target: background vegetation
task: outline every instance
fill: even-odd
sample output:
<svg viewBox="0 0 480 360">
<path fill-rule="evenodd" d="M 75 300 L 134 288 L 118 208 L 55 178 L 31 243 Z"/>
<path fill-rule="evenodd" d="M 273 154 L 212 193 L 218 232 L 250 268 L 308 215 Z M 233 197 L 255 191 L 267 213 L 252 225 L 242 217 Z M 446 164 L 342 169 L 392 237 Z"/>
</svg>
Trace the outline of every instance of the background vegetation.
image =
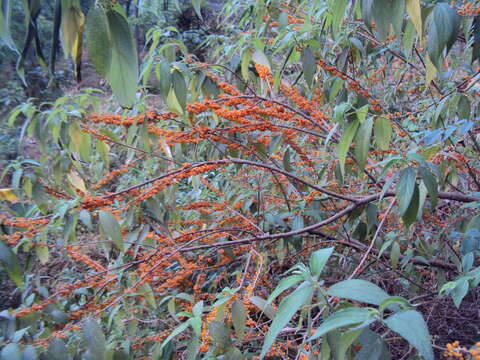
<svg viewBox="0 0 480 360">
<path fill-rule="evenodd" d="M 303 0 L 156 1 L 2 0 L 0 13 L 1 117 L 0 261 L 1 265 L 0 359 L 395 359 L 480 359 L 479 299 L 480 267 L 480 138 L 479 113 L 480 3 L 408 0 Z"/>
</svg>

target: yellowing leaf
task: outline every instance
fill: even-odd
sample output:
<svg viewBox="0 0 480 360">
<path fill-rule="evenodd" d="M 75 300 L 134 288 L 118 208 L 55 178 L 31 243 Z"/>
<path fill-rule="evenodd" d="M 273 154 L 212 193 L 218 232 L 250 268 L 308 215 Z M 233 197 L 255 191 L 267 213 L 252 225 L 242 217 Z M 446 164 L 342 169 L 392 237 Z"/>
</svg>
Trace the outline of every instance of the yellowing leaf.
<svg viewBox="0 0 480 360">
<path fill-rule="evenodd" d="M 429 56 L 427 55 L 425 61 L 426 59 L 426 85 L 429 85 L 431 82 L 436 76 L 437 70 L 435 66 L 432 62 Z"/>
<path fill-rule="evenodd" d="M 159 143 L 162 149 L 165 153 L 169 159 L 173 159 L 173 158 L 170 146 L 167 143 L 165 139 L 166 138 L 161 137 L 159 141 Z"/>
<path fill-rule="evenodd" d="M 62 43 L 66 55 L 71 57 L 75 64 L 76 73 L 78 77 L 79 68 L 81 60 L 83 45 L 83 33 L 85 21 L 85 16 L 81 10 L 73 5 L 63 10 L 61 29 L 62 27 Z"/>
<path fill-rule="evenodd" d="M 422 22 L 421 11 L 420 0 L 407 0 L 406 5 L 406 9 L 413 23 L 418 34 L 420 39 L 420 43 L 423 44 L 423 39 Z"/>
<path fill-rule="evenodd" d="M 270 62 L 269 61 L 265 54 L 261 51 L 260 50 L 256 50 L 252 55 L 252 57 L 251 57 L 254 63 L 255 63 L 268 67 L 269 70 L 271 70 Z"/>
<path fill-rule="evenodd" d="M 83 180 L 75 171 L 71 171 L 67 176 L 68 179 L 71 184 L 77 189 L 85 193 L 86 193 L 86 189 L 85 184 Z"/>
<path fill-rule="evenodd" d="M 48 262 L 49 258 L 49 249 L 47 245 L 45 244 L 38 244 L 35 248 L 36 254 L 42 264 L 46 264 Z"/>
<path fill-rule="evenodd" d="M 14 194 L 13 189 L 9 188 L 4 188 L 6 189 L 0 189 L 0 201 L 4 200 L 9 202 L 12 203 L 18 202 L 20 199 Z"/>
</svg>

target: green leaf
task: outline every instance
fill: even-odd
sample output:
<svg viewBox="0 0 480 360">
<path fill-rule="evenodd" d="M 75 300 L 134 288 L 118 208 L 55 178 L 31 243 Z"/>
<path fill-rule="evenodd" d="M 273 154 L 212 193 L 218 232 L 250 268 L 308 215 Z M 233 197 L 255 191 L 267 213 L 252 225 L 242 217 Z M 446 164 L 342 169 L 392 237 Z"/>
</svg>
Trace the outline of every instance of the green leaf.
<svg viewBox="0 0 480 360">
<path fill-rule="evenodd" d="M 413 196 L 416 183 L 416 171 L 412 167 L 408 167 L 401 171 L 399 182 L 396 187 L 396 195 L 399 206 L 399 211 L 401 216 L 403 216 L 407 210 L 409 206 Z"/>
<path fill-rule="evenodd" d="M 213 340 L 219 348 L 226 349 L 228 348 L 232 345 L 232 341 L 228 330 L 223 323 L 216 321 L 209 323 L 209 331 L 211 335 Z"/>
<path fill-rule="evenodd" d="M 402 220 L 404 221 L 405 225 L 407 228 L 416 221 L 416 219 L 418 215 L 419 206 L 420 202 L 420 193 L 418 184 L 414 184 L 414 192 L 411 199 L 410 203 L 407 209 L 403 215 L 402 216 Z"/>
<path fill-rule="evenodd" d="M 452 297 L 454 304 L 457 308 L 459 308 L 462 301 L 465 296 L 467 295 L 469 288 L 468 278 L 464 277 L 461 277 L 461 278 L 455 281 L 455 287 L 451 292 Z"/>
<path fill-rule="evenodd" d="M 105 360 L 106 346 L 106 341 L 105 336 L 100 326 L 94 319 L 89 319 L 83 323 L 82 328 L 83 338 L 87 349 L 87 353 L 85 355 L 85 359 L 94 360 Z"/>
<path fill-rule="evenodd" d="M 232 320 L 235 331 L 235 333 L 237 337 L 240 341 L 243 340 L 245 334 L 246 324 L 246 319 L 247 321 L 245 307 L 242 301 L 238 300 L 237 299 L 232 306 Z"/>
<path fill-rule="evenodd" d="M 350 123 L 343 135 L 337 147 L 337 155 L 339 162 L 340 168 L 342 175 L 344 175 L 345 169 L 345 164 L 346 156 L 350 147 L 350 146 L 359 126 L 359 122 L 358 119 Z"/>
<path fill-rule="evenodd" d="M 23 353 L 22 360 L 36 360 L 38 359 L 37 354 L 37 352 L 34 346 L 32 345 L 27 345 L 24 349 Z M 70 359 L 69 355 L 67 354 L 68 357 L 64 358 L 66 360 L 70 360 Z"/>
<path fill-rule="evenodd" d="M 110 213 L 103 210 L 99 212 L 99 217 L 100 227 L 103 233 L 109 237 L 117 247 L 119 250 L 123 251 L 124 245 L 120 226 L 115 217 Z"/>
<path fill-rule="evenodd" d="M 375 21 L 376 27 L 376 31 L 380 40 L 385 41 L 391 26 L 397 35 L 399 34 L 403 20 L 405 3 L 405 0 L 371 0 L 371 1 L 362 1 L 362 15 L 370 22 Z"/>
<path fill-rule="evenodd" d="M 103 7 L 101 6 L 92 6 L 87 15 L 86 28 L 86 37 L 88 50 L 92 63 L 99 74 L 103 77 L 107 77 L 109 72 L 112 60 L 112 36 L 110 31 L 108 18 Z"/>
<path fill-rule="evenodd" d="M 1 4 L 0 13 L 0 39 L 7 47 L 16 52 L 18 51 L 12 38 L 10 29 L 11 23 L 11 16 L 12 8 L 10 0 L 2 0 L 0 3 Z"/>
<path fill-rule="evenodd" d="M 311 87 L 313 82 L 314 74 L 315 76 L 317 66 L 315 60 L 315 58 L 310 48 L 311 47 L 306 47 L 302 50 L 301 55 L 301 60 L 303 68 L 303 73 L 309 87 Z"/>
<path fill-rule="evenodd" d="M 427 41 L 427 48 L 430 59 L 437 69 L 440 67 L 442 54 L 446 48 L 447 53 L 455 41 L 460 30 L 460 17 L 457 13 L 451 6 L 451 5 L 445 2 L 437 3 L 432 14 L 432 19 Z"/>
<path fill-rule="evenodd" d="M 368 281 L 359 279 L 353 279 L 349 280 L 345 280 L 335 284 L 328 289 L 327 294 L 334 297 L 344 298 L 370 304 L 378 305 L 389 296 L 386 292 L 376 285 Z"/>
<path fill-rule="evenodd" d="M 181 324 L 171 332 L 169 336 L 164 340 L 161 346 L 161 348 L 163 348 L 175 337 L 187 329 L 191 322 L 187 321 Z"/>
<path fill-rule="evenodd" d="M 355 155 L 358 162 L 361 170 L 365 169 L 365 165 L 368 154 L 370 144 L 370 140 L 372 132 L 373 122 L 373 118 L 371 117 L 365 120 L 360 126 L 358 130 L 356 135 L 355 146 Z"/>
<path fill-rule="evenodd" d="M 340 310 L 331 315 L 326 319 L 322 322 L 313 335 L 313 336 L 308 339 L 308 341 L 312 341 L 326 334 L 332 330 L 363 323 L 367 321 L 370 317 L 372 313 L 372 309 L 364 308 L 352 307 Z"/>
<path fill-rule="evenodd" d="M 177 99 L 183 111 L 184 111 L 186 107 L 187 97 L 187 88 L 184 76 L 183 75 L 180 71 L 176 70 L 174 70 L 172 74 L 172 79 L 174 92 Z"/>
<path fill-rule="evenodd" d="M 340 34 L 340 27 L 345 14 L 346 7 L 349 2 L 348 0 L 330 0 L 329 3 L 329 7 L 332 13 L 332 34 L 335 38 L 339 36 Z"/>
<path fill-rule="evenodd" d="M 112 59 L 110 68 L 108 73 L 107 78 L 118 101 L 122 107 L 131 108 L 135 100 L 138 71 L 138 63 L 136 46 L 127 21 L 122 15 L 117 12 L 112 10 L 107 12 L 107 17 L 112 40 Z"/>
<path fill-rule="evenodd" d="M 394 314 L 385 320 L 385 324 L 392 330 L 400 335 L 404 338 L 414 347 L 418 350 L 419 354 L 427 360 L 433 360 L 434 356 L 429 333 L 427 326 L 421 314 L 414 310 L 409 310 L 403 311 Z"/>
<path fill-rule="evenodd" d="M 422 18 L 421 13 L 421 7 L 420 0 L 406 0 L 406 8 L 407 12 L 411 19 L 414 25 L 418 35 L 421 40 L 423 36 Z"/>
<path fill-rule="evenodd" d="M 290 150 L 291 149 L 287 148 L 284 154 L 283 160 L 283 164 L 284 168 L 287 172 L 292 172 L 293 170 L 292 166 L 291 165 L 290 154 Z"/>
<path fill-rule="evenodd" d="M 425 167 L 419 167 L 418 171 L 428 191 L 433 210 L 436 207 L 438 199 L 438 184 L 436 179 L 432 173 L 431 174 L 430 170 Z"/>
<path fill-rule="evenodd" d="M 392 130 L 391 124 L 389 119 L 380 117 L 375 120 L 374 131 L 376 144 L 380 150 L 388 150 L 389 147 Z"/>
<path fill-rule="evenodd" d="M 328 260 L 332 254 L 334 250 L 334 246 L 329 248 L 321 249 L 316 251 L 311 254 L 309 262 L 309 266 L 311 271 L 314 276 L 320 276 L 320 275 Z"/>
<path fill-rule="evenodd" d="M 282 279 L 273 291 L 269 296 L 267 300 L 268 305 L 269 304 L 278 296 L 284 291 L 301 281 L 303 280 L 303 276 L 299 275 L 293 275 Z"/>
<path fill-rule="evenodd" d="M 382 301 L 382 302 L 379 307 L 379 311 L 383 312 L 385 308 L 392 308 L 391 304 L 392 305 L 394 304 L 398 304 L 405 310 L 409 309 L 408 310 L 412 308 L 411 304 L 405 299 L 401 297 L 397 296 L 391 296 Z"/>
<path fill-rule="evenodd" d="M 202 0 L 191 0 L 192 6 L 193 7 L 195 12 L 200 19 L 204 19 L 202 17 L 201 10 L 201 6 Z"/>
<path fill-rule="evenodd" d="M 250 302 L 261 310 L 266 316 L 272 320 L 275 318 L 276 311 L 275 310 L 266 300 L 260 297 L 256 296 L 251 296 L 249 299 Z"/>
<path fill-rule="evenodd" d="M 357 340 L 357 344 L 361 345 L 361 349 L 355 356 L 354 360 L 390 360 L 391 358 L 389 353 L 388 348 L 383 340 L 383 338 L 374 332 L 367 328 L 362 333 Z"/>
<path fill-rule="evenodd" d="M 6 244 L 2 241 L 0 241 L 0 262 L 2 263 L 4 270 L 7 274 L 10 279 L 15 283 L 15 285 L 21 289 L 23 289 L 23 271 L 21 266 L 16 256 Z"/>
<path fill-rule="evenodd" d="M 172 80 L 170 68 L 170 64 L 166 61 L 162 61 L 158 66 L 156 69 L 156 73 L 157 77 L 159 80 L 159 89 L 162 96 L 164 100 L 166 99 L 169 93 L 170 89 L 172 85 Z"/>
<path fill-rule="evenodd" d="M 398 263 L 400 256 L 400 247 L 397 241 L 394 241 L 390 250 L 390 259 L 393 270 L 396 270 L 398 265 Z"/>
<path fill-rule="evenodd" d="M 151 287 L 148 283 L 144 283 L 141 287 L 140 289 L 147 303 L 152 309 L 156 309 L 157 307 L 157 305 L 155 299 L 154 293 Z"/>
<path fill-rule="evenodd" d="M 64 341 L 58 338 L 54 338 L 50 344 L 49 345 L 47 351 L 48 359 L 53 360 L 66 360 L 71 359 Z"/>
<path fill-rule="evenodd" d="M 22 360 L 22 355 L 19 346 L 15 343 L 11 343 L 4 346 L 0 353 L 0 359 L 3 360 Z"/>
<path fill-rule="evenodd" d="M 279 306 L 278 310 L 266 336 L 261 353 L 260 358 L 263 359 L 268 352 L 273 343 L 274 343 L 277 336 L 290 321 L 295 314 L 306 301 L 310 299 L 313 293 L 313 288 L 311 283 L 304 282 L 293 292 L 282 300 Z"/>
</svg>

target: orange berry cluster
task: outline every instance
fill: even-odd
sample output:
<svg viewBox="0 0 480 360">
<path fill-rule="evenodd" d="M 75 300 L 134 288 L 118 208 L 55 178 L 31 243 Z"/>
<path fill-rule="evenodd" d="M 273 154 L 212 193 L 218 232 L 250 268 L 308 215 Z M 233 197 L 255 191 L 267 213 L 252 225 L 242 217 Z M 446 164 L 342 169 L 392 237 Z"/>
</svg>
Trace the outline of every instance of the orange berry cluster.
<svg viewBox="0 0 480 360">
<path fill-rule="evenodd" d="M 68 245 L 67 248 L 67 254 L 73 259 L 83 263 L 92 269 L 98 272 L 105 272 L 106 268 L 102 265 L 96 261 L 95 261 L 88 256 L 80 252 L 80 247 L 78 246 L 74 246 Z"/>
<path fill-rule="evenodd" d="M 443 354 L 444 357 L 449 359 L 470 360 L 480 360 L 480 342 L 478 342 L 469 350 L 464 346 L 460 346 L 459 340 L 454 342 L 446 344 L 446 350 Z"/>
<path fill-rule="evenodd" d="M 480 4 L 475 4 L 475 3 L 471 1 L 467 1 L 457 7 L 457 11 L 459 15 L 464 16 L 470 16 L 474 17 L 480 15 Z M 456 3 L 452 1 L 452 6 L 454 6 L 455 8 Z"/>
<path fill-rule="evenodd" d="M 268 66 L 260 64 L 255 62 L 254 65 L 256 70 L 258 74 L 261 79 L 266 80 L 270 77 L 271 77 L 270 70 Z"/>
<path fill-rule="evenodd" d="M 106 175 L 99 181 L 94 185 L 91 188 L 97 190 L 113 181 L 116 177 L 122 174 L 127 173 L 129 169 L 135 163 L 131 162 L 133 163 L 128 164 L 121 168 L 116 170 L 111 171 L 111 172 Z"/>
<path fill-rule="evenodd" d="M 376 99 L 374 99 L 368 90 L 363 88 L 358 81 L 351 78 L 347 75 L 333 66 L 329 65 L 322 59 L 317 62 L 318 66 L 319 65 L 326 71 L 330 72 L 332 75 L 340 78 L 347 81 L 348 87 L 349 89 L 354 91 L 368 100 L 374 111 L 381 111 L 381 107 Z"/>
<path fill-rule="evenodd" d="M 166 113 L 160 114 L 153 111 L 149 111 L 149 112 L 135 116 L 125 117 L 121 115 L 110 114 L 92 113 L 88 114 L 86 118 L 94 123 L 98 123 L 111 124 L 119 126 L 129 127 L 133 125 L 138 125 L 142 124 L 146 121 L 161 121 L 169 119 L 177 115 L 173 113 Z"/>
</svg>

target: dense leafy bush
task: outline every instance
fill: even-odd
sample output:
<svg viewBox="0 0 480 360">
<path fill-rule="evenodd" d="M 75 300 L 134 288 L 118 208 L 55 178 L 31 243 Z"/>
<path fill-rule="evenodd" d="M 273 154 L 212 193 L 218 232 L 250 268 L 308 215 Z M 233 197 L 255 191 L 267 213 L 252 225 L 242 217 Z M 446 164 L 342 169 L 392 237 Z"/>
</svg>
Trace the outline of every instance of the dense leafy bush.
<svg viewBox="0 0 480 360">
<path fill-rule="evenodd" d="M 23 160 L 9 164 L 10 187 L 2 190 L 0 262 L 20 297 L 0 313 L 2 358 L 87 359 L 322 359 L 459 358 L 478 359 L 478 288 L 480 281 L 480 217 L 478 79 L 480 5 L 413 0 L 315 1 L 228 1 L 218 12 L 220 33 L 203 38 L 205 62 L 193 56 L 180 29 L 153 26 L 145 35 L 146 50 L 138 62 L 136 42 L 124 9 L 118 2 L 103 0 L 91 6 L 85 16 L 78 1 L 62 1 L 62 32 L 65 51 L 77 66 L 84 36 L 92 64 L 111 87 L 114 97 L 91 88 L 73 91 L 49 102 L 26 101 L 13 110 L 7 122 L 38 141 L 39 161 Z M 193 13 L 205 22 L 209 4 L 192 0 Z M 147 2 L 144 13 L 154 14 Z"/>
</svg>

